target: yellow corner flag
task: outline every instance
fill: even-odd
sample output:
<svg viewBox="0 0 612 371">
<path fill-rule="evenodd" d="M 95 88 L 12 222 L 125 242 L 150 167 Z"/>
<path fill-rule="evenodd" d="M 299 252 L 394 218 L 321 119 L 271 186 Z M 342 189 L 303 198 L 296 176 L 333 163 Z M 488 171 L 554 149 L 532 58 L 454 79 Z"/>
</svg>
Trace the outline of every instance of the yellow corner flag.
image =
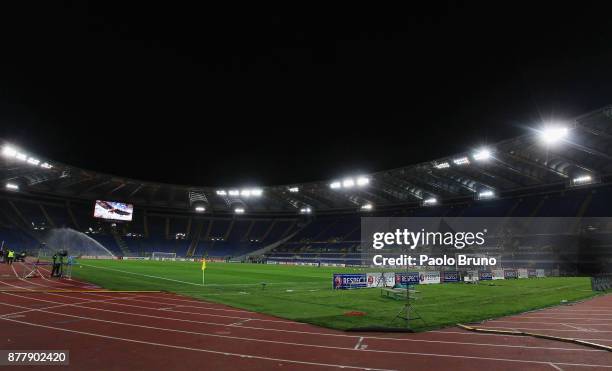
<svg viewBox="0 0 612 371">
<path fill-rule="evenodd" d="M 204 257 L 202 260 L 202 264 L 201 268 L 203 272 L 206 268 L 206 261 Z"/>
</svg>

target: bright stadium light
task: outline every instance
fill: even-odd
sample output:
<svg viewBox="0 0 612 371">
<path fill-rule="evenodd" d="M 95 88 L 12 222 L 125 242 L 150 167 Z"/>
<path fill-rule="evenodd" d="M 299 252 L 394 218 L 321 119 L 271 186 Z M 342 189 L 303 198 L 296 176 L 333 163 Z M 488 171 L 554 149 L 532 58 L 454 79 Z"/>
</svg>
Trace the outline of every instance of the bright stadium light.
<svg viewBox="0 0 612 371">
<path fill-rule="evenodd" d="M 567 137 L 569 133 L 569 129 L 566 127 L 560 126 L 549 126 L 545 127 L 539 131 L 539 136 L 542 142 L 547 145 L 552 145 L 559 142 L 563 140 Z"/>
<path fill-rule="evenodd" d="M 579 176 L 573 179 L 572 182 L 575 185 L 579 185 L 588 184 L 592 182 L 593 181 L 593 177 L 589 175 L 581 175 L 583 176 Z"/>
<path fill-rule="evenodd" d="M 491 152 L 490 150 L 486 148 L 482 148 L 473 154 L 473 156 L 474 160 L 479 161 L 486 161 L 490 159 L 491 157 Z"/>
<path fill-rule="evenodd" d="M 340 182 L 336 181 L 330 184 L 330 188 L 333 189 L 338 189 L 342 187 L 342 184 Z"/>
<path fill-rule="evenodd" d="M 46 162 L 43 163 L 39 166 L 43 167 L 41 168 L 50 169 L 54 167 L 50 164 Z"/>
<path fill-rule="evenodd" d="M 247 189 L 243 189 L 240 193 L 241 196 L 244 197 L 250 197 L 251 195 L 251 190 Z"/>
<path fill-rule="evenodd" d="M 361 176 L 357 178 L 356 183 L 357 185 L 361 187 L 361 186 L 365 186 L 369 184 L 370 180 L 370 179 L 364 176 Z"/>
<path fill-rule="evenodd" d="M 355 182 L 353 178 L 345 178 L 342 183 L 342 187 L 347 188 L 352 188 L 355 184 Z"/>
<path fill-rule="evenodd" d="M 6 187 L 7 190 L 16 191 L 20 190 L 19 189 L 19 186 L 17 184 L 11 183 L 7 183 L 5 187 Z"/>
<path fill-rule="evenodd" d="M 370 203 L 366 203 L 368 204 L 365 204 L 361 206 L 361 210 L 366 211 L 371 211 L 373 209 L 373 205 Z"/>
<path fill-rule="evenodd" d="M 14 148 L 7 146 L 5 146 L 2 152 L 4 156 L 9 157 L 15 157 L 17 154 L 17 150 L 14 149 Z"/>
<path fill-rule="evenodd" d="M 263 194 L 263 190 L 259 188 L 253 188 L 255 189 L 251 189 L 250 192 L 252 196 L 259 197 Z"/>
<path fill-rule="evenodd" d="M 203 206 L 196 206 L 195 209 L 195 211 L 201 213 L 201 212 L 205 212 L 206 210 L 207 209 Z"/>
<path fill-rule="evenodd" d="M 451 167 L 449 166 L 451 165 L 447 162 L 441 162 L 443 163 L 438 163 L 435 165 L 433 166 L 437 169 L 443 169 Z"/>
<path fill-rule="evenodd" d="M 15 156 L 18 160 L 25 161 L 27 160 L 27 155 L 23 153 L 19 153 L 19 151 Z"/>
<path fill-rule="evenodd" d="M 432 197 L 433 198 L 428 198 L 423 201 L 423 205 L 429 206 L 437 204 L 437 202 L 438 202 L 436 198 Z"/>
<path fill-rule="evenodd" d="M 491 190 L 487 190 L 479 193 L 478 196 L 479 199 L 490 199 L 495 197 L 495 193 Z"/>
<path fill-rule="evenodd" d="M 229 192 L 228 192 L 230 196 L 238 196 L 240 195 L 240 191 L 238 190 L 229 190 Z"/>
<path fill-rule="evenodd" d="M 288 191 L 292 193 L 296 193 L 299 192 L 299 188 L 297 187 L 292 187 L 288 188 Z"/>
<path fill-rule="evenodd" d="M 310 214 L 312 211 L 313 210 L 309 207 L 303 207 L 305 208 L 301 208 L 300 211 L 301 214 Z"/>
<path fill-rule="evenodd" d="M 245 210 L 244 208 L 240 207 L 236 207 L 234 210 L 235 213 L 238 214 L 244 214 Z"/>
<path fill-rule="evenodd" d="M 40 164 L 40 160 L 39 160 L 35 158 L 30 157 L 29 159 L 28 157 L 27 163 L 31 164 L 32 165 L 36 165 Z"/>
<path fill-rule="evenodd" d="M 228 193 L 224 190 L 217 190 L 216 193 L 217 195 L 222 196 L 226 196 L 227 194 Z"/>
<path fill-rule="evenodd" d="M 466 157 L 462 157 L 453 160 L 453 163 L 457 165 L 465 165 L 470 163 L 468 158 Z"/>
</svg>

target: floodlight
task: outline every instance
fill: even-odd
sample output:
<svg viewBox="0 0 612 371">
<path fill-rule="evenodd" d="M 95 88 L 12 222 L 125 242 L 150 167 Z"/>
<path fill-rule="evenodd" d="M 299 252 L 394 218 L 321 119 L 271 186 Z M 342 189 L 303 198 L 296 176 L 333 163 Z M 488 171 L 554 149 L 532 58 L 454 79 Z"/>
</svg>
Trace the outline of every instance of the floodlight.
<svg viewBox="0 0 612 371">
<path fill-rule="evenodd" d="M 30 157 L 30 158 L 27 159 L 27 163 L 31 164 L 32 165 L 38 165 L 40 162 L 41 161 L 35 158 Z"/>
<path fill-rule="evenodd" d="M 487 191 L 483 191 L 478 194 L 478 198 L 481 199 L 489 199 L 494 197 L 495 195 L 495 193 L 491 190 L 485 190 Z"/>
<path fill-rule="evenodd" d="M 342 185 L 345 188 L 350 188 L 354 186 L 355 184 L 355 180 L 354 182 L 353 178 L 347 178 L 343 180 Z"/>
<path fill-rule="evenodd" d="M 239 190 L 229 190 L 229 192 L 228 192 L 230 196 L 239 196 L 240 194 Z"/>
<path fill-rule="evenodd" d="M 301 214 L 310 214 L 312 211 L 310 207 L 303 207 L 305 208 L 301 208 L 300 211 Z"/>
<path fill-rule="evenodd" d="M 50 164 L 46 162 L 45 162 L 39 166 L 43 167 L 41 168 L 50 169 L 54 167 Z"/>
<path fill-rule="evenodd" d="M 356 182 L 358 186 L 364 186 L 369 184 L 370 179 L 366 177 L 362 176 L 363 177 L 358 177 Z"/>
<path fill-rule="evenodd" d="M 4 156 L 9 157 L 14 157 L 17 155 L 17 151 L 15 149 L 11 147 L 5 146 L 2 152 Z"/>
<path fill-rule="evenodd" d="M 368 211 L 372 210 L 373 209 L 373 205 L 370 203 L 366 203 L 368 204 L 365 204 L 361 206 L 361 210 Z"/>
<path fill-rule="evenodd" d="M 460 158 L 454 159 L 453 162 L 454 163 L 457 165 L 462 165 L 469 164 L 469 159 L 466 157 L 462 157 Z"/>
<path fill-rule="evenodd" d="M 439 169 L 449 168 L 450 166 L 451 165 L 447 162 L 441 162 L 443 163 L 439 163 L 433 166 L 436 168 Z"/>
<path fill-rule="evenodd" d="M 591 183 L 593 179 L 592 176 L 588 175 L 585 175 L 574 178 L 572 181 L 573 184 L 586 184 Z"/>
<path fill-rule="evenodd" d="M 433 205 L 437 204 L 437 199 L 432 197 L 432 198 L 425 199 L 423 202 L 424 205 Z"/>
<path fill-rule="evenodd" d="M 18 152 L 15 156 L 18 160 L 25 161 L 27 160 L 27 155 L 22 153 L 20 153 Z"/>
<path fill-rule="evenodd" d="M 485 148 L 483 148 L 474 153 L 473 156 L 474 160 L 479 161 L 486 161 L 490 159 L 491 157 L 491 152 L 489 149 Z"/>
<path fill-rule="evenodd" d="M 205 212 L 206 210 L 207 209 L 203 206 L 196 206 L 195 209 L 196 212 Z"/>
<path fill-rule="evenodd" d="M 243 189 L 240 193 L 241 196 L 246 197 L 250 197 L 251 195 L 251 191 L 248 189 Z"/>
<path fill-rule="evenodd" d="M 16 184 L 12 183 L 8 183 L 6 184 L 6 188 L 7 190 L 11 190 L 15 191 L 19 190 L 19 186 Z"/>
<path fill-rule="evenodd" d="M 539 137 L 545 144 L 550 145 L 554 144 L 564 139 L 568 136 L 569 131 L 567 127 L 559 126 L 548 126 L 539 131 Z"/>
<path fill-rule="evenodd" d="M 259 188 L 255 188 L 250 190 L 251 195 L 254 196 L 258 197 L 262 195 L 263 194 L 263 190 Z"/>
<path fill-rule="evenodd" d="M 340 182 L 336 181 L 330 184 L 330 188 L 334 189 L 338 189 L 342 186 Z"/>
<path fill-rule="evenodd" d="M 228 193 L 224 190 L 217 190 L 216 193 L 217 195 L 222 196 L 226 196 L 227 194 Z"/>
<path fill-rule="evenodd" d="M 243 214 L 245 211 L 245 209 L 241 207 L 238 207 L 234 209 L 234 212 L 237 214 Z"/>
<path fill-rule="evenodd" d="M 297 187 L 292 187 L 288 188 L 288 191 L 292 193 L 296 193 L 299 192 L 299 188 Z"/>
</svg>

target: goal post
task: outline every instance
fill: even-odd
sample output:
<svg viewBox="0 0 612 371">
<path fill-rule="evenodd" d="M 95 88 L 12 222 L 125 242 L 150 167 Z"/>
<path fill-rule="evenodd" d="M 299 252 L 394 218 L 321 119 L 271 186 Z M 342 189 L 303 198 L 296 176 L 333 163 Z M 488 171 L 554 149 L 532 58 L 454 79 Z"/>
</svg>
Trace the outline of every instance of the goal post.
<svg viewBox="0 0 612 371">
<path fill-rule="evenodd" d="M 158 252 L 153 252 L 151 256 L 151 260 L 164 261 L 175 261 L 176 259 L 176 253 Z"/>
</svg>

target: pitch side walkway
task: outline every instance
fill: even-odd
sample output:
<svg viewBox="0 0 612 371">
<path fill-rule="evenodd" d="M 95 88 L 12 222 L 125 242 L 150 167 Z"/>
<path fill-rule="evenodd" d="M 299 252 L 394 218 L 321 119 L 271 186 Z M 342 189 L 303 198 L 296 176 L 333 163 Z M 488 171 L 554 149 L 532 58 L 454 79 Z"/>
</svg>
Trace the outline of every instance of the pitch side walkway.
<svg viewBox="0 0 612 371">
<path fill-rule="evenodd" d="M 0 265 L 0 349 L 25 350 L 70 349 L 71 367 L 44 366 L 45 370 L 181 370 L 188 369 L 225 370 L 305 370 L 347 369 L 394 370 L 542 370 L 612 370 L 612 353 L 578 345 L 536 338 L 474 333 L 457 328 L 453 328 L 416 334 L 355 334 L 326 329 L 167 293 L 152 293 L 82 292 L 96 288 L 83 282 L 53 280 L 46 278 L 22 279 L 18 278 L 21 266 L 17 263 L 15 272 L 5 265 Z M 582 303 L 488 321 L 483 327 L 510 329 L 520 328 L 612 344 L 612 296 L 604 296 Z"/>
</svg>

